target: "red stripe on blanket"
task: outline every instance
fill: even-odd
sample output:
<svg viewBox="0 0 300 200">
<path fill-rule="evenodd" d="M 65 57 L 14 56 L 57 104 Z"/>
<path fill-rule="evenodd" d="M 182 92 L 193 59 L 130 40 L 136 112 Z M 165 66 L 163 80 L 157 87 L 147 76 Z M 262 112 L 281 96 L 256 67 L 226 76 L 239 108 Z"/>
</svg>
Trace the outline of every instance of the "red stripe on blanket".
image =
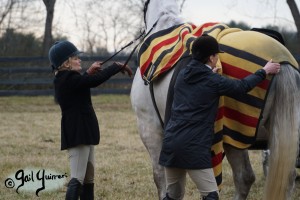
<svg viewBox="0 0 300 200">
<path fill-rule="evenodd" d="M 249 116 L 235 110 L 234 110 L 224 106 L 219 108 L 219 112 L 222 112 L 224 115 L 226 117 L 233 120 L 238 121 L 238 122 L 243 124 L 247 126 L 256 128 L 257 122 L 258 124 L 258 119 L 254 117 Z M 219 116 L 219 113 L 218 114 Z"/>
<path fill-rule="evenodd" d="M 182 56 L 182 54 L 184 47 L 181 47 L 172 57 L 165 67 L 164 66 L 160 72 L 161 73 L 165 72 L 166 71 L 167 71 L 174 66 L 175 62 L 177 62 L 178 59 L 181 54 Z"/>
<path fill-rule="evenodd" d="M 214 167 L 220 164 L 221 162 L 222 164 L 223 156 L 223 152 L 221 152 L 213 156 L 212 157 L 212 167 Z"/>
<path fill-rule="evenodd" d="M 204 33 L 202 33 L 204 28 L 210 27 L 215 25 L 219 23 L 212 22 L 210 23 L 206 23 L 201 26 L 202 27 L 198 29 L 197 32 L 196 32 L 192 35 L 199 36 L 203 34 Z"/>
<path fill-rule="evenodd" d="M 224 111 L 223 107 L 220 107 L 219 106 L 218 111 L 215 121 L 217 121 L 221 119 L 224 115 Z"/>
<path fill-rule="evenodd" d="M 168 39 L 164 40 L 153 47 L 151 51 L 150 55 L 146 62 L 145 62 L 143 66 L 141 66 L 141 70 L 143 69 L 147 69 L 147 68 L 153 59 L 153 57 L 156 51 L 157 51 L 163 46 L 173 43 L 177 40 L 179 36 L 177 35 L 173 37 Z M 143 74 L 145 73 L 145 70 L 140 72 Z"/>
<path fill-rule="evenodd" d="M 183 51 L 185 47 L 183 44 L 180 49 L 177 49 L 179 50 L 175 53 L 174 54 L 169 61 L 164 67 L 163 66 L 161 71 L 160 71 L 161 73 L 167 71 L 174 66 L 174 65 L 178 60 L 183 53 Z M 186 35 L 190 33 L 188 31 L 184 31 L 186 32 L 182 33 L 182 38 L 181 40 L 183 41 Z"/>
<path fill-rule="evenodd" d="M 251 72 L 244 70 L 235 66 L 231 65 L 227 63 L 222 62 L 222 66 L 223 74 L 228 75 L 235 78 L 240 79 L 242 79 L 251 74 L 252 74 Z M 256 86 L 259 87 L 265 90 L 267 90 L 269 85 L 269 80 L 265 79 L 265 80 L 261 82 L 261 83 Z"/>
</svg>

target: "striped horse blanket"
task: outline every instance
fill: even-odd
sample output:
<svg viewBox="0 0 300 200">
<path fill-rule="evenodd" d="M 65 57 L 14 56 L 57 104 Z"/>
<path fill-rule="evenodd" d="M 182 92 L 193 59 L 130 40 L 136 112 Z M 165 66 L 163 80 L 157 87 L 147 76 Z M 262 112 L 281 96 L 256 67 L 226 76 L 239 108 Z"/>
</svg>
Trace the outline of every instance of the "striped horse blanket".
<svg viewBox="0 0 300 200">
<path fill-rule="evenodd" d="M 177 63 L 181 57 L 191 55 L 191 45 L 195 39 L 205 33 L 210 35 L 216 38 L 225 53 L 219 55 L 220 61 L 216 64 L 222 69 L 220 73 L 225 76 L 235 79 L 241 79 L 261 68 L 271 59 L 275 62 L 288 62 L 293 66 L 298 67 L 297 62 L 284 46 L 272 38 L 263 34 L 252 31 L 245 31 L 235 28 L 230 28 L 224 24 L 216 23 L 207 23 L 197 27 L 192 24 L 183 24 L 166 29 L 153 34 L 146 38 L 141 45 L 138 55 L 141 75 L 146 84 L 154 81 L 157 77 L 171 69 Z M 247 94 L 220 98 L 218 114 L 215 123 L 215 133 L 214 142 L 212 148 L 212 162 L 217 182 L 220 188 L 222 181 L 222 162 L 224 153 L 223 146 L 223 142 L 240 149 L 245 149 L 250 147 L 255 142 L 260 120 L 263 118 L 262 113 L 267 96 L 269 87 L 272 81 L 272 76 L 267 76 L 267 78 Z"/>
</svg>

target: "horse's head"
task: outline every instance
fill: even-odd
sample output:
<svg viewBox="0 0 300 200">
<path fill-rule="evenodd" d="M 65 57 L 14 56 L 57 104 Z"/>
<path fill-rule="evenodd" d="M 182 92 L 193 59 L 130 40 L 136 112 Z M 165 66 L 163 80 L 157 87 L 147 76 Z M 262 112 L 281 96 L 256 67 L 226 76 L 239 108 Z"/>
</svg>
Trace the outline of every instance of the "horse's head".
<svg viewBox="0 0 300 200">
<path fill-rule="evenodd" d="M 180 13 L 179 7 L 176 1 L 172 0 L 147 0 L 144 5 L 144 20 L 146 28 L 146 32 L 148 32 L 153 26 L 156 22 L 158 22 L 153 32 L 159 31 L 160 30 L 165 29 L 178 24 L 183 23 L 183 20 L 179 17 Z"/>
</svg>

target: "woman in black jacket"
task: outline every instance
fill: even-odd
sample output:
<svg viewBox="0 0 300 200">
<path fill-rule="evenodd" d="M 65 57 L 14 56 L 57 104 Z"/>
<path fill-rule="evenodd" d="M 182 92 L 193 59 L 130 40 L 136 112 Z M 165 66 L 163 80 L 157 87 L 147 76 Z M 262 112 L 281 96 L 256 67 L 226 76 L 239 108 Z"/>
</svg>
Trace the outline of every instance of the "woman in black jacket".
<svg viewBox="0 0 300 200">
<path fill-rule="evenodd" d="M 193 58 L 186 68 L 182 69 L 179 73 L 174 88 L 174 97 L 172 106 L 170 119 L 165 126 L 163 144 L 160 156 L 159 163 L 165 167 L 165 171 L 167 184 L 167 192 L 165 200 L 178 200 L 183 198 L 187 172 L 196 185 L 203 198 L 207 200 L 215 200 L 219 199 L 218 190 L 211 163 L 211 149 L 214 132 L 214 124 L 217 112 L 220 96 L 248 92 L 265 79 L 266 74 L 274 74 L 279 72 L 280 66 L 278 63 L 273 63 L 270 61 L 261 69 L 241 80 L 236 80 L 227 78 L 215 73 L 217 71 L 216 64 L 218 60 L 218 53 L 222 53 L 215 38 L 207 35 L 203 35 L 195 40 L 192 47 L 192 54 Z"/>
<path fill-rule="evenodd" d="M 86 199 L 90 200 L 94 199 L 94 145 L 99 144 L 100 138 L 100 132 L 96 115 L 92 105 L 90 88 L 96 87 L 107 80 L 112 76 L 120 72 L 127 72 L 130 77 L 133 74 L 130 68 L 120 63 L 115 63 L 102 70 L 100 62 L 95 62 L 85 73 L 81 74 L 81 61 L 77 54 L 81 53 L 70 41 L 61 41 L 56 43 L 49 49 L 49 58 L 53 69 L 55 73 L 54 83 L 55 93 L 55 98 L 60 106 L 62 114 L 61 123 L 61 150 L 68 150 L 70 160 L 71 176 L 66 195 L 67 200 L 79 199 Z"/>
</svg>

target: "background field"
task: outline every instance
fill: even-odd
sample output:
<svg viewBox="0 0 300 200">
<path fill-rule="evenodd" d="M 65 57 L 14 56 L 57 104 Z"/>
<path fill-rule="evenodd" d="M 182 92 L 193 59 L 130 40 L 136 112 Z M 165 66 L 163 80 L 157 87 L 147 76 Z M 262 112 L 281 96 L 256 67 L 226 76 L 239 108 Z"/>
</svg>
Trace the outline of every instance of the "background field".
<svg viewBox="0 0 300 200">
<path fill-rule="evenodd" d="M 15 188 L 11 189 L 6 188 L 4 182 L 9 175 L 20 169 L 29 168 L 50 169 L 55 171 L 69 174 L 68 157 L 66 151 L 60 151 L 60 111 L 58 105 L 54 104 L 53 97 L 0 97 L 0 200 L 37 199 L 50 200 L 64 199 L 66 186 L 52 192 L 42 191 L 39 198 L 32 192 L 21 192 L 17 194 Z M 101 95 L 93 97 L 93 101 L 100 125 L 101 133 L 101 143 L 96 147 L 95 192 L 95 199 L 108 200 L 138 200 L 142 199 L 149 200 L 156 200 L 156 189 L 152 177 L 152 171 L 149 158 L 137 132 L 135 115 L 132 111 L 128 95 Z M 256 176 L 256 181 L 251 190 L 248 200 L 258 200 L 262 198 L 264 179 L 261 164 L 261 156 L 260 151 L 251 151 L 250 154 Z M 232 198 L 234 188 L 231 175 L 231 171 L 225 159 L 223 173 L 224 185 L 221 194 L 221 199 L 228 200 Z M 187 200 L 199 199 L 199 196 L 193 184 L 188 180 L 186 195 Z M 299 199 L 300 195 L 300 185 L 297 181 L 293 199 Z"/>
</svg>

